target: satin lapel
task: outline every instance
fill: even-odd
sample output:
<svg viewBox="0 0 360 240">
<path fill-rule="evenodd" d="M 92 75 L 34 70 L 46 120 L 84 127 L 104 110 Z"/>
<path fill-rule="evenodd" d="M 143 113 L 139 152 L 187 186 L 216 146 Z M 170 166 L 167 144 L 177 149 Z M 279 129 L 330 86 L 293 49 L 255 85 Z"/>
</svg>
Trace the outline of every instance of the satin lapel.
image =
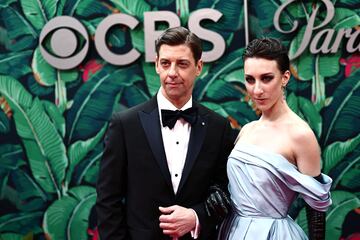
<svg viewBox="0 0 360 240">
<path fill-rule="evenodd" d="M 150 112 L 143 111 L 138 113 L 142 125 L 146 135 L 147 139 L 155 158 L 158 163 L 162 173 L 168 185 L 172 188 L 171 178 L 168 167 L 162 138 L 160 126 L 160 123 L 158 109 L 155 105 L 154 109 Z"/>
<path fill-rule="evenodd" d="M 193 166 L 202 146 L 206 133 L 207 125 L 208 121 L 206 116 L 201 116 L 200 112 L 198 118 L 198 119 L 194 126 L 192 126 L 189 142 L 188 146 L 188 150 L 182 175 L 181 179 L 177 193 L 181 193 L 180 192 L 190 173 Z"/>
</svg>

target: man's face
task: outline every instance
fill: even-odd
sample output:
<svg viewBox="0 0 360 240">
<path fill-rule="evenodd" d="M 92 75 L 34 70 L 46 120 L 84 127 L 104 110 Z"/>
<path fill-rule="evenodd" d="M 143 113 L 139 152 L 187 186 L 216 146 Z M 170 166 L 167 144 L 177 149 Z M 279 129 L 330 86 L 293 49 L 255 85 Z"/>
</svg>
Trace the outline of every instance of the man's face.
<svg viewBox="0 0 360 240">
<path fill-rule="evenodd" d="M 159 50 L 159 54 L 156 59 L 156 72 L 159 74 L 164 96 L 177 107 L 180 108 L 190 99 L 196 77 L 200 75 L 203 65 L 200 59 L 196 64 L 190 48 L 183 44 L 181 45 L 172 46 L 168 45 L 161 45 Z"/>
</svg>

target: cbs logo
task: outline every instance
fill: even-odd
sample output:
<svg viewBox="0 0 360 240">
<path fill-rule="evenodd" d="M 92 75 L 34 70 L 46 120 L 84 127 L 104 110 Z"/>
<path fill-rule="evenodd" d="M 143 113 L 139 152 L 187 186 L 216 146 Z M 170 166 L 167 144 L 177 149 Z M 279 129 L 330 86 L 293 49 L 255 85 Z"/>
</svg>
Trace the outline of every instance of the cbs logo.
<svg viewBox="0 0 360 240">
<path fill-rule="evenodd" d="M 71 17 L 65 16 L 59 16 L 51 20 L 45 25 L 40 34 L 39 41 L 39 45 L 40 51 L 45 60 L 52 66 L 59 69 L 70 69 L 75 67 L 83 61 L 87 54 L 89 46 L 89 38 L 86 30 L 84 26 L 76 19 Z M 50 45 L 54 54 L 58 56 L 54 56 L 47 51 L 44 47 L 42 43 L 46 37 L 50 32 L 54 32 L 50 40 Z M 74 55 L 75 52 L 78 47 L 78 41 L 77 37 L 74 32 L 69 29 L 77 31 L 84 39 L 85 43 L 83 47 L 78 53 Z"/>
<path fill-rule="evenodd" d="M 85 28 L 81 22 L 73 17 L 65 16 L 59 16 L 52 19 L 45 25 L 40 34 L 39 41 L 39 46 L 41 54 L 48 63 L 55 68 L 64 70 L 71 69 L 79 65 L 83 61 L 87 54 L 89 49 L 89 37 Z M 114 25 L 121 24 L 133 29 L 137 26 L 139 22 L 135 17 L 121 13 L 110 15 L 101 21 L 97 27 L 95 33 L 94 41 L 96 50 L 103 59 L 108 62 L 115 65 L 127 65 L 137 60 L 142 55 L 134 48 L 123 54 L 117 54 L 112 52 L 108 47 L 106 41 L 106 34 Z M 226 46 L 225 41 L 220 34 L 204 28 L 200 25 L 200 21 L 207 19 L 217 22 L 221 18 L 222 13 L 214 9 L 205 8 L 193 12 L 188 19 L 188 28 L 200 38 L 212 43 L 213 49 L 209 51 L 203 52 L 202 58 L 204 62 L 208 62 L 215 61 L 223 55 Z M 144 12 L 144 30 L 145 52 L 145 61 L 149 62 L 153 62 L 156 56 L 155 47 L 155 41 L 163 31 L 155 30 L 155 22 L 167 22 L 170 27 L 180 26 L 181 23 L 179 18 L 175 13 L 168 11 L 155 11 L 151 12 Z M 50 54 L 43 46 L 45 41 L 52 32 L 49 42 L 52 52 Z M 83 40 L 81 45 L 82 49 L 76 52 L 80 46 L 78 37 L 75 32 L 82 36 Z"/>
</svg>

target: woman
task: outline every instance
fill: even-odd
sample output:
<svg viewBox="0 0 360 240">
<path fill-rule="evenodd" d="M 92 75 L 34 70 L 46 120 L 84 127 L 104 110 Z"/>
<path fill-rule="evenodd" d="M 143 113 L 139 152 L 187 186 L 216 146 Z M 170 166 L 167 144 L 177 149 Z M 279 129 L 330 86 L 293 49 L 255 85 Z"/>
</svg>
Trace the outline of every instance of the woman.
<svg viewBox="0 0 360 240">
<path fill-rule="evenodd" d="M 244 72 L 246 89 L 251 99 L 262 113 L 260 119 L 247 124 L 241 129 L 235 146 L 229 157 L 227 168 L 229 180 L 229 188 L 233 210 L 223 223 L 220 229 L 219 239 L 243 240 L 290 239 L 309 239 L 302 229 L 287 215 L 290 205 L 299 193 L 310 207 L 308 211 L 310 239 L 324 239 L 325 227 L 325 212 L 331 204 L 329 189 L 332 181 L 328 176 L 320 173 L 320 150 L 315 136 L 309 126 L 288 107 L 284 95 L 284 90 L 290 78 L 289 61 L 286 48 L 276 39 L 266 38 L 253 40 L 244 51 Z"/>
</svg>

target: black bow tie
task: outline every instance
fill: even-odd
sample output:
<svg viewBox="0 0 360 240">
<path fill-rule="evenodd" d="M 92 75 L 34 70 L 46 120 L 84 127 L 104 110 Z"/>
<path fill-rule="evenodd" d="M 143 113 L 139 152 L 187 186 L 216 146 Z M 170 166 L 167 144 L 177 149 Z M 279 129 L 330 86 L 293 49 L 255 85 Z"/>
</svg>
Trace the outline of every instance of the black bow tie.
<svg viewBox="0 0 360 240">
<path fill-rule="evenodd" d="M 176 122 L 179 118 L 182 118 L 190 124 L 193 125 L 195 122 L 196 124 L 197 116 L 197 109 L 196 107 L 192 107 L 183 111 L 181 110 L 174 110 L 176 111 L 168 110 L 161 110 L 162 118 L 162 123 L 164 127 L 167 126 L 171 129 L 173 128 Z"/>
</svg>

